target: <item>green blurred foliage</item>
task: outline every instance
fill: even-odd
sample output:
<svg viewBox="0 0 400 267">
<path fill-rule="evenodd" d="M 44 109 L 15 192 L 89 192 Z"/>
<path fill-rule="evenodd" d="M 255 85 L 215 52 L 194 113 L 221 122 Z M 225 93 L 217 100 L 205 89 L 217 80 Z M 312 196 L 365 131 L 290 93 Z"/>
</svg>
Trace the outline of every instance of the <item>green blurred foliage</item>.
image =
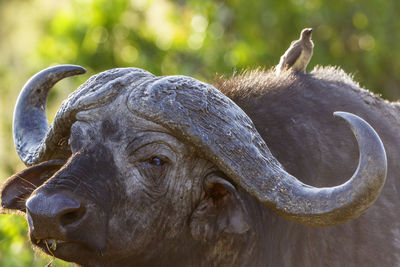
<svg viewBox="0 0 400 267">
<path fill-rule="evenodd" d="M 88 69 L 88 74 L 60 82 L 49 96 L 48 114 L 51 119 L 62 100 L 90 75 L 109 68 L 133 66 L 146 69 L 157 75 L 183 74 L 211 82 L 216 74 L 229 74 L 236 70 L 261 66 L 270 67 L 276 64 L 293 39 L 297 39 L 302 28 L 313 27 L 314 54 L 307 70 L 316 65 L 336 65 L 353 74 L 363 86 L 392 100 L 400 98 L 400 51 L 397 47 L 400 40 L 400 22 L 397 18 L 400 10 L 400 2 L 396 0 L 385 1 L 375 0 L 356 1 L 352 0 L 325 1 L 319 0 L 282 0 L 278 1 L 216 0 L 113 0 L 0 0 L 0 181 L 24 167 L 14 151 L 11 133 L 12 110 L 20 89 L 30 76 L 42 69 L 51 65 L 68 63 L 82 65 Z M 34 253 L 28 242 L 26 222 L 23 217 L 15 215 L 0 215 L 0 266 L 45 266 L 52 258 Z M 54 266 L 71 266 L 61 261 L 56 261 Z"/>
</svg>

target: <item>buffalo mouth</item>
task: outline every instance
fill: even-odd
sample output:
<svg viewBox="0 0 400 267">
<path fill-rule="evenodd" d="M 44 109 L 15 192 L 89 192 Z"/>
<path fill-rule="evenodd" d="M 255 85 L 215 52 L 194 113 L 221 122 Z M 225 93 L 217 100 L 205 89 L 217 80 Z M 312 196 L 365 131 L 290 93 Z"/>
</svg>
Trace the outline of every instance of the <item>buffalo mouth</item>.
<svg viewBox="0 0 400 267">
<path fill-rule="evenodd" d="M 53 238 L 39 239 L 35 239 L 31 237 L 31 242 L 34 246 L 50 256 L 52 256 L 66 261 L 77 262 L 81 264 L 85 264 L 86 260 L 84 259 L 93 259 L 99 256 L 103 256 L 104 252 L 103 250 L 98 250 L 85 243 L 74 241 L 64 240 Z"/>
<path fill-rule="evenodd" d="M 71 242 L 64 240 L 48 238 L 46 239 L 41 239 L 31 240 L 32 243 L 37 247 L 38 247 L 47 254 L 55 256 L 54 254 L 55 254 L 58 248 L 58 252 L 59 251 L 68 244 L 69 245 L 73 244 L 73 242 Z"/>
<path fill-rule="evenodd" d="M 103 256 L 106 251 L 107 246 L 106 242 L 105 223 L 98 222 L 103 220 L 97 219 L 98 224 L 94 223 L 90 225 L 94 226 L 91 230 L 87 225 L 83 225 L 70 232 L 68 231 L 62 234 L 40 237 L 36 233 L 36 229 L 31 225 L 29 225 L 30 231 L 30 240 L 33 246 L 38 248 L 47 254 L 67 261 L 78 261 L 82 259 L 82 257 L 89 257 Z M 54 231 L 54 229 L 50 229 L 50 232 Z"/>
</svg>

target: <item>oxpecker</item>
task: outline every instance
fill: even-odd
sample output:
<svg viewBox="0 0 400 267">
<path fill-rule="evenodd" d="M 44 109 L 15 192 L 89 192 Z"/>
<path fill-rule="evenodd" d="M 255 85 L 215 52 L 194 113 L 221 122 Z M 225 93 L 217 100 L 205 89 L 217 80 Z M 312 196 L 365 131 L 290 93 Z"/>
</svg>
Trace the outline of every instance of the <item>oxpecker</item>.
<svg viewBox="0 0 400 267">
<path fill-rule="evenodd" d="M 278 73 L 283 70 L 292 69 L 293 71 L 305 73 L 306 68 L 311 58 L 313 53 L 313 49 L 314 45 L 311 39 L 312 28 L 306 28 L 301 31 L 300 39 L 292 42 L 290 46 L 282 56 L 281 55 L 280 61 L 276 68 Z"/>
</svg>

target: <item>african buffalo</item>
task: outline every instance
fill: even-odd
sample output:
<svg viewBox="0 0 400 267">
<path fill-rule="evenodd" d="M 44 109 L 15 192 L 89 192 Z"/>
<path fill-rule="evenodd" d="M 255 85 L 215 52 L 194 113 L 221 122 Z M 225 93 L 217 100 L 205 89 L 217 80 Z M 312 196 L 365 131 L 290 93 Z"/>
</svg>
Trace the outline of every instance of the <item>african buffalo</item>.
<svg viewBox="0 0 400 267">
<path fill-rule="evenodd" d="M 62 259 L 86 266 L 393 266 L 399 263 L 400 229 L 396 220 L 398 201 L 395 168 L 398 142 L 395 104 L 385 102 L 362 90 L 343 71 L 326 68 L 315 69 L 311 74 L 280 73 L 259 71 L 217 82 L 217 87 L 239 104 L 249 116 L 230 99 L 212 86 L 184 76 L 157 77 L 146 71 L 134 68 L 114 69 L 93 76 L 63 102 L 52 124 L 47 123 L 45 105 L 48 91 L 61 78 L 85 72 L 80 66 L 64 65 L 46 69 L 29 80 L 21 92 L 14 114 L 14 142 L 19 155 L 28 168 L 8 179 L 2 189 L 2 205 L 4 209 L 26 212 L 32 244 L 47 253 Z M 366 122 L 357 116 L 344 112 L 335 113 L 349 124 L 356 137 L 357 142 L 342 121 L 332 119 L 332 113 L 339 110 L 360 114 L 376 128 L 389 152 L 388 168 L 384 148 L 377 134 Z M 387 169 L 389 179 L 378 200 L 374 203 L 384 185 Z M 331 186 L 318 188 L 310 185 Z M 355 219 L 372 205 L 366 213 Z"/>
</svg>

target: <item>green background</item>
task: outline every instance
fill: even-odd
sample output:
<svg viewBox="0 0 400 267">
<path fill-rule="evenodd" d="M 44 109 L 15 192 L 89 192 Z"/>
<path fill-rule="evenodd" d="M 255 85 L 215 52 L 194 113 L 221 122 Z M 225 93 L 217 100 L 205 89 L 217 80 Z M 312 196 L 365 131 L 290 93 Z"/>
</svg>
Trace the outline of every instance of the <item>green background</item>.
<svg viewBox="0 0 400 267">
<path fill-rule="evenodd" d="M 78 64 L 88 69 L 87 75 L 67 79 L 57 84 L 49 97 L 48 114 L 50 121 L 62 100 L 91 75 L 110 68 L 131 66 L 143 68 L 157 75 L 184 74 L 212 83 L 216 75 L 229 74 L 247 68 L 265 67 L 269 68 L 277 64 L 292 40 L 297 39 L 302 28 L 313 27 L 314 55 L 308 67 L 309 71 L 316 65 L 337 65 L 353 75 L 362 86 L 382 95 L 385 99 L 396 100 L 400 97 L 399 81 L 400 63 L 400 21 L 398 17 L 400 9 L 400 1 L 365 0 L 361 1 L 284 0 L 274 1 L 229 0 L 223 1 L 199 0 L 180 1 L 162 0 L 114 0 L 0 0 L 0 182 L 24 167 L 14 151 L 11 132 L 13 107 L 20 89 L 30 76 L 51 65 L 62 64 Z M 0 215 L 0 266 L 45 266 L 52 258 L 33 251 L 28 242 L 26 221 L 17 215 Z M 55 261 L 54 266 L 71 266 L 61 261 Z"/>
</svg>

